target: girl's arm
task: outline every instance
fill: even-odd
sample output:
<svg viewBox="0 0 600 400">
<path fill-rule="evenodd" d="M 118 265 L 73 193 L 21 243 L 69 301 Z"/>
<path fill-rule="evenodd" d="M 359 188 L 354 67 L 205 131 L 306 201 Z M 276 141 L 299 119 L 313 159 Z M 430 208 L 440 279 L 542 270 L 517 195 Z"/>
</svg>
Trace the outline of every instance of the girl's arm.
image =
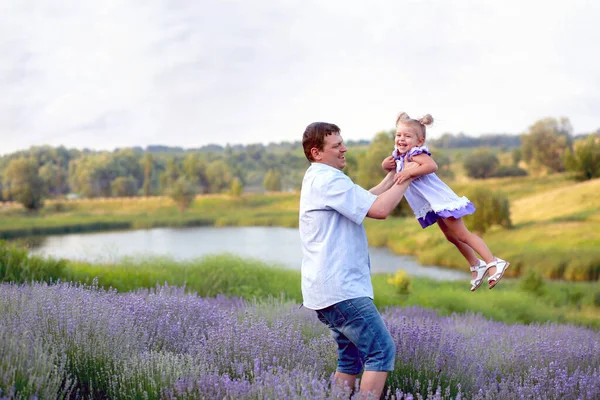
<svg viewBox="0 0 600 400">
<path fill-rule="evenodd" d="M 417 178 L 423 175 L 429 174 L 437 171 L 438 167 L 435 161 L 428 155 L 424 153 L 422 153 L 411 157 L 411 161 L 418 165 L 413 168 L 408 168 L 396 174 L 394 179 L 399 183 L 412 178 Z"/>
<path fill-rule="evenodd" d="M 388 172 L 393 171 L 395 171 L 396 167 L 396 163 L 393 156 L 389 155 L 391 156 L 386 157 L 382 162 L 382 168 Z"/>
</svg>

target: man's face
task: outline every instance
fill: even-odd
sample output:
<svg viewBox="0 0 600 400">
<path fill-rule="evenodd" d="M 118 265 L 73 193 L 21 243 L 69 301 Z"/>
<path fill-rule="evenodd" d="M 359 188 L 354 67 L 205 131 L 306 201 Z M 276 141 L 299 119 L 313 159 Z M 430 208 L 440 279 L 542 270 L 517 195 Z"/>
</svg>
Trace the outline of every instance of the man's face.
<svg viewBox="0 0 600 400">
<path fill-rule="evenodd" d="M 313 157 L 317 163 L 318 162 L 328 165 L 337 169 L 342 170 L 346 165 L 345 152 L 347 151 L 347 147 L 343 144 L 343 140 L 340 134 L 326 135 L 324 143 L 323 150 L 319 151 L 313 148 Z"/>
</svg>

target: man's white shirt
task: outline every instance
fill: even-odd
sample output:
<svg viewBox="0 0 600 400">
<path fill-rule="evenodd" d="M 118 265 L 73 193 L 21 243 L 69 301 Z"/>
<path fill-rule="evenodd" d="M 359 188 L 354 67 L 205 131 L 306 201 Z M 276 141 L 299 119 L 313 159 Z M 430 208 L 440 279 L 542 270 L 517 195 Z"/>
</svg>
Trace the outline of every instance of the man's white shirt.
<svg viewBox="0 0 600 400">
<path fill-rule="evenodd" d="M 341 171 L 323 163 L 312 163 L 306 172 L 303 180 L 300 199 L 299 229 L 303 253 L 302 266 L 302 283 L 303 305 L 310 309 L 321 309 L 344 300 L 361 297 L 374 297 L 370 274 L 370 263 L 367 239 L 363 221 L 369 209 L 377 197 L 354 183 Z"/>
</svg>

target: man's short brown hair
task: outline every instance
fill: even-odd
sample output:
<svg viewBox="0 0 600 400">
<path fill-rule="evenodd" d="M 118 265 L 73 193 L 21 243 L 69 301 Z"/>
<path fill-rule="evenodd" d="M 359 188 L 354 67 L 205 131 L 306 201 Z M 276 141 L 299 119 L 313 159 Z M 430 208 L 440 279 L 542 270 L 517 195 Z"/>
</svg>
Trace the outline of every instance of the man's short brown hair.
<svg viewBox="0 0 600 400">
<path fill-rule="evenodd" d="M 322 122 L 315 122 L 308 125 L 303 135 L 302 143 L 305 155 L 308 160 L 312 162 L 313 161 L 311 153 L 311 148 L 316 148 L 320 151 L 323 151 L 326 136 L 333 134 L 340 134 L 340 128 L 334 124 Z"/>
</svg>

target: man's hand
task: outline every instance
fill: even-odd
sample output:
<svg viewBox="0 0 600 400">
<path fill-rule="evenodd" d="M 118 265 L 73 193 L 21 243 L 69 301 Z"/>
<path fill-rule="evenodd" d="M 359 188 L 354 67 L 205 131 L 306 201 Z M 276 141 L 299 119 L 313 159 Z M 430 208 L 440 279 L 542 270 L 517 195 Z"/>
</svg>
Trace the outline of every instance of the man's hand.
<svg viewBox="0 0 600 400">
<path fill-rule="evenodd" d="M 395 174 L 394 179 L 394 180 L 396 184 L 400 184 L 403 182 L 413 178 L 414 177 L 411 172 L 410 170 L 415 168 L 419 166 L 419 164 L 415 162 L 408 162 L 410 163 L 406 163 L 402 171 Z"/>
<path fill-rule="evenodd" d="M 396 163 L 393 157 L 391 155 L 387 157 L 382 161 L 382 168 L 386 171 L 388 172 L 395 171 L 396 167 Z"/>
</svg>

